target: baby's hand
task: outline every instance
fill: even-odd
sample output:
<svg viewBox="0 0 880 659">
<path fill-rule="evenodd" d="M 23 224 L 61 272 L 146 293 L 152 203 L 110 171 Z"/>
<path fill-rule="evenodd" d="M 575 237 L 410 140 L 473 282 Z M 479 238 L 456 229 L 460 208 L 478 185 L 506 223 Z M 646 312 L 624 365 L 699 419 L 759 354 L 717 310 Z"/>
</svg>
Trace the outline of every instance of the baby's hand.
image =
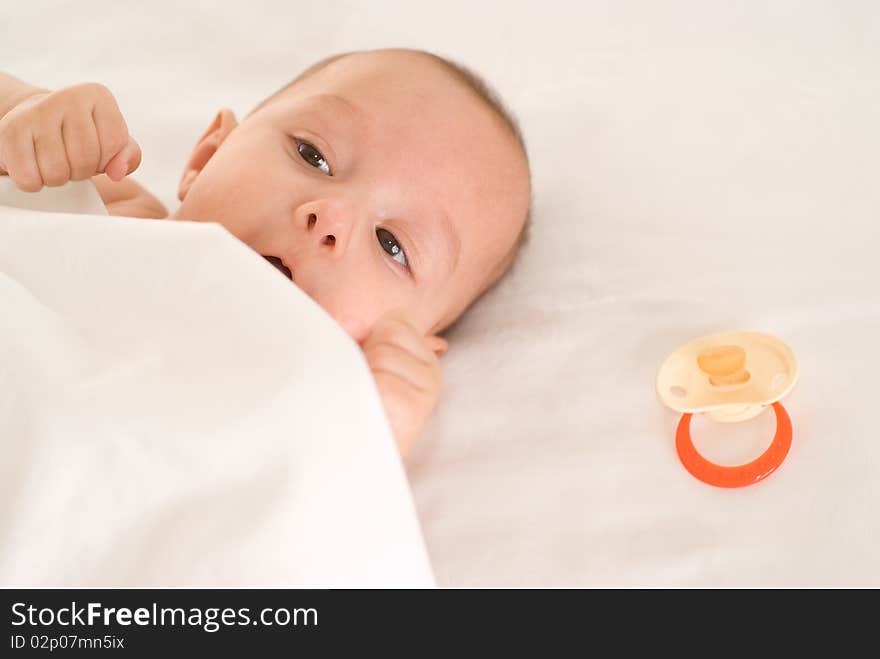
<svg viewBox="0 0 880 659">
<path fill-rule="evenodd" d="M 84 180 L 103 172 L 114 181 L 119 181 L 138 167 L 141 159 L 140 147 L 129 135 L 126 123 L 111 92 L 105 86 L 95 83 L 83 83 L 51 92 L 38 93 L 25 99 L 0 118 L 0 173 L 8 173 L 17 187 L 24 191 L 37 192 L 44 186 L 60 186 L 71 180 Z"/>
<path fill-rule="evenodd" d="M 423 429 L 437 402 L 441 385 L 441 371 L 438 356 L 445 352 L 447 345 L 446 340 L 433 336 L 425 337 L 401 312 L 393 312 L 382 317 L 374 326 L 371 333 L 362 343 L 362 348 L 373 374 L 401 455 L 405 457 Z"/>
</svg>

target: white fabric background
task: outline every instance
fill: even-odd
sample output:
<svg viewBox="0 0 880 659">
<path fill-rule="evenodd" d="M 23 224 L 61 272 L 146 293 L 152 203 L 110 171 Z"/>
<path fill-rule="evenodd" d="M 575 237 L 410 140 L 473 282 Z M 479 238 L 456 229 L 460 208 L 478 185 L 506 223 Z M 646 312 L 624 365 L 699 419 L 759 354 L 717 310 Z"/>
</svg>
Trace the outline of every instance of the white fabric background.
<svg viewBox="0 0 880 659">
<path fill-rule="evenodd" d="M 189 150 L 221 106 L 241 115 L 316 59 L 338 51 L 392 45 L 424 48 L 465 61 L 493 82 L 520 118 L 529 146 L 536 188 L 533 238 L 514 272 L 450 333 L 451 350 L 444 358 L 446 385 L 437 414 L 410 463 L 409 474 L 438 582 L 442 585 L 880 585 L 877 414 L 880 314 L 878 235 L 880 124 L 880 10 L 875 2 L 478 2 L 356 2 L 113 3 L 109 2 L 5 3 L 0 28 L 0 68 L 49 88 L 94 79 L 111 87 L 145 153 L 137 178 L 173 208 L 176 184 Z M 801 359 L 802 381 L 786 401 L 796 435 L 784 467 L 762 484 L 737 491 L 717 491 L 690 478 L 676 460 L 672 436 L 677 417 L 657 402 L 652 386 L 657 367 L 669 351 L 697 335 L 736 328 L 774 333 L 790 343 Z M 697 446 L 720 461 L 744 461 L 768 442 L 774 423 L 765 415 L 733 429 L 694 420 Z"/>
</svg>

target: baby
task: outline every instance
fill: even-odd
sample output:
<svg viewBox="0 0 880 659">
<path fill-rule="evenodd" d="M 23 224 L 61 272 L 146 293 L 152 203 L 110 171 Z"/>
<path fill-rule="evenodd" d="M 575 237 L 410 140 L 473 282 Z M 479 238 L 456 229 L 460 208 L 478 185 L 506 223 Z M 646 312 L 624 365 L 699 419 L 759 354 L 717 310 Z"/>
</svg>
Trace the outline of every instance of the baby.
<svg viewBox="0 0 880 659">
<path fill-rule="evenodd" d="M 448 346 L 438 335 L 509 269 L 523 239 L 530 206 L 530 173 L 523 141 L 516 125 L 484 83 L 463 67 L 426 52 L 396 49 L 342 54 L 319 62 L 256 107 L 240 124 L 230 110 L 221 110 L 194 147 L 179 184 L 180 207 L 171 215 L 156 198 L 126 176 L 139 166 L 141 155 L 110 92 L 102 85 L 87 83 L 49 92 L 0 73 L 0 171 L 26 192 L 91 177 L 112 215 L 222 223 L 235 236 L 261 254 L 317 302 L 359 343 L 373 374 L 401 454 L 405 456 L 434 409 L 441 385 L 439 359 Z"/>
</svg>

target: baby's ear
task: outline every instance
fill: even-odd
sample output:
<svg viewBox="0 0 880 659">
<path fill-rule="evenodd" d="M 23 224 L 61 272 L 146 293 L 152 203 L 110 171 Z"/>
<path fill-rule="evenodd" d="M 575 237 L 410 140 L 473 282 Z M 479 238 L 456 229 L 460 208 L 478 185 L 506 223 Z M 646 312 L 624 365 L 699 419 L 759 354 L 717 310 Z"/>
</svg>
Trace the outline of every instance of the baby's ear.
<svg viewBox="0 0 880 659">
<path fill-rule="evenodd" d="M 238 124 L 233 112 L 228 109 L 221 109 L 218 113 L 209 127 L 197 143 L 186 165 L 179 186 L 178 197 L 182 202 L 198 175 L 223 142 Z"/>
</svg>

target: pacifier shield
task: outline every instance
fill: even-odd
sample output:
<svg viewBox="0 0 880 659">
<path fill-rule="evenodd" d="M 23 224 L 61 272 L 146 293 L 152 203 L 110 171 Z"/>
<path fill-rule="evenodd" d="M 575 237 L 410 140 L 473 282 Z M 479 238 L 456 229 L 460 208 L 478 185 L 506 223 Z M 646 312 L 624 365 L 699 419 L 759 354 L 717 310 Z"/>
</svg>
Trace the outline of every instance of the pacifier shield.
<svg viewBox="0 0 880 659">
<path fill-rule="evenodd" d="M 700 337 L 676 349 L 661 365 L 656 380 L 657 393 L 663 403 L 675 411 L 686 413 L 706 413 L 719 422 L 738 422 L 754 417 L 765 407 L 781 399 L 791 391 L 799 378 L 799 366 L 793 350 L 781 340 L 768 334 L 753 332 L 727 332 Z"/>
</svg>

